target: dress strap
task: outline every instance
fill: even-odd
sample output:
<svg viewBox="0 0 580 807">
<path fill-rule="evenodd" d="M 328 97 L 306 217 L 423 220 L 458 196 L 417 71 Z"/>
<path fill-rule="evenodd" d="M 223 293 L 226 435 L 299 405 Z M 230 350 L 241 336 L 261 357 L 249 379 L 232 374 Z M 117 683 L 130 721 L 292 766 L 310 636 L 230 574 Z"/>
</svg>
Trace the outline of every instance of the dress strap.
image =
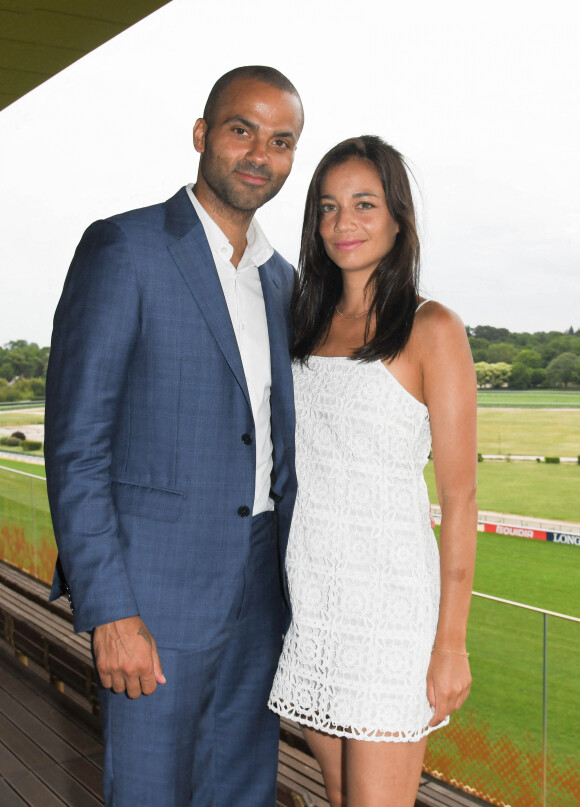
<svg viewBox="0 0 580 807">
<path fill-rule="evenodd" d="M 427 303 L 431 301 L 431 300 L 432 299 L 428 298 L 424 300 L 417 306 L 415 313 L 417 313 L 420 309 L 423 306 Z"/>
</svg>

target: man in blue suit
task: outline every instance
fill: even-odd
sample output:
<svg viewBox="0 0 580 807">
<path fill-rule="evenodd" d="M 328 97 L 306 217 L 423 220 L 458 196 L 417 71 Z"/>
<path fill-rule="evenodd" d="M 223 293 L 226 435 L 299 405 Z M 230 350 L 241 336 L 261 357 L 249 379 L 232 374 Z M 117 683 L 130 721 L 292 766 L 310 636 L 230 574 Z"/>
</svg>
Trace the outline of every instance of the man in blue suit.
<svg viewBox="0 0 580 807">
<path fill-rule="evenodd" d="M 46 465 L 49 496 L 59 555 L 51 597 L 69 594 L 76 631 L 92 631 L 105 742 L 104 787 L 108 807 L 274 807 L 279 724 L 266 705 L 286 623 L 283 564 L 296 487 L 293 459 L 294 423 L 288 313 L 293 284 L 293 268 L 271 248 L 252 215 L 279 191 L 290 171 L 303 122 L 302 104 L 294 86 L 277 70 L 260 66 L 237 68 L 218 80 L 194 129 L 194 147 L 201 154 L 196 185 L 185 187 L 165 203 L 100 220 L 89 227 L 77 248 L 56 313 L 46 393 Z"/>
</svg>

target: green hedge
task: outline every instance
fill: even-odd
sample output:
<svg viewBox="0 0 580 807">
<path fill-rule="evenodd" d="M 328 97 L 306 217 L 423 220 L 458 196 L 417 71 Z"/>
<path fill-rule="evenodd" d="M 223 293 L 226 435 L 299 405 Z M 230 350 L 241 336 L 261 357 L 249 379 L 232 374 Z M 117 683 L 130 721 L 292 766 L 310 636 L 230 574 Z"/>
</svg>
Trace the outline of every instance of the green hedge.
<svg viewBox="0 0 580 807">
<path fill-rule="evenodd" d="M 21 440 L 15 437 L 9 436 L 0 437 L 0 445 L 13 447 L 20 446 Z"/>
<path fill-rule="evenodd" d="M 36 451 L 42 449 L 42 442 L 33 440 L 23 440 L 19 443 L 23 451 Z"/>
</svg>

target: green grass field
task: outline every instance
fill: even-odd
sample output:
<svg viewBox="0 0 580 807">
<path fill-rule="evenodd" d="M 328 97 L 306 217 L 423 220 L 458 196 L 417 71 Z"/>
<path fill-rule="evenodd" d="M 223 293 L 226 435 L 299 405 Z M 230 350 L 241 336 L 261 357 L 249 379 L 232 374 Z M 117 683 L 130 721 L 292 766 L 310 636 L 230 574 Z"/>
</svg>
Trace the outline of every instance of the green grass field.
<svg viewBox="0 0 580 807">
<path fill-rule="evenodd" d="M 45 403 L 42 399 L 41 400 L 25 401 L 15 401 L 17 402 L 4 401 L 0 402 L 0 411 L 9 410 L 23 409 L 38 408 L 43 408 Z"/>
<path fill-rule="evenodd" d="M 580 453 L 580 392 L 550 391 L 497 391 L 485 390 L 478 393 L 479 410 L 478 415 L 478 450 L 484 454 L 516 454 L 550 456 L 566 456 L 577 457 Z M 24 426 L 43 423 L 44 415 L 36 412 L 0 412 L 0 427 Z M 550 409 L 541 407 L 578 407 L 570 411 L 563 409 Z"/>
<path fill-rule="evenodd" d="M 0 450 L 6 453 L 14 455 L 15 457 L 26 456 L 44 457 L 44 452 L 43 448 L 37 450 L 24 452 L 20 446 L 6 446 L 0 445 Z M 2 458 L 0 456 L 0 461 Z"/>
<path fill-rule="evenodd" d="M 543 618 L 541 614 L 474 597 L 469 620 L 468 645 L 473 682 L 470 696 L 464 708 L 453 717 L 450 728 L 431 736 L 427 763 L 436 769 L 449 770 L 454 778 L 515 807 L 541 806 L 543 669 Z M 474 589 L 479 592 L 580 618 L 580 547 L 479 532 Z M 580 665 L 580 624 L 548 616 L 547 625 L 547 715 L 549 804 L 567 807 L 577 803 L 574 799 L 580 791 L 580 755 L 577 742 L 580 731 L 579 669 Z"/>
<path fill-rule="evenodd" d="M 56 550 L 48 503 L 46 485 L 44 474 L 35 473 L 36 469 L 44 468 L 29 463 L 3 462 L 0 457 L 0 558 L 30 573 L 46 582 L 50 581 L 56 557 Z M 26 474 L 18 474 L 4 469 L 11 466 L 15 470 L 24 470 Z"/>
<path fill-rule="evenodd" d="M 0 457 L 0 465 L 7 468 L 33 474 L 42 478 L 45 478 L 45 469 L 43 465 L 38 464 L 25 461 L 20 461 L 9 459 L 5 459 L 4 457 Z"/>
<path fill-rule="evenodd" d="M 531 462 L 499 462 L 487 461 L 478 464 L 478 509 L 542 518 L 576 522 L 580 523 L 580 465 L 553 465 Z M 425 476 L 431 502 L 437 503 L 437 496 L 433 468 L 433 463 L 429 462 L 425 470 Z"/>
<path fill-rule="evenodd" d="M 580 453 L 580 410 L 518 409 L 499 410 L 499 409 L 478 409 L 478 450 L 484 454 L 513 454 L 567 457 L 577 457 Z"/>
<path fill-rule="evenodd" d="M 570 390 L 478 390 L 478 406 L 491 407 L 565 407 L 580 408 L 580 389 Z"/>
<path fill-rule="evenodd" d="M 476 597 L 472 601 L 468 636 L 473 683 L 470 698 L 462 710 L 452 718 L 450 728 L 431 736 L 426 759 L 428 767 L 475 789 L 495 803 L 524 807 L 542 805 L 543 765 L 542 728 L 543 682 L 543 615 Z M 474 589 L 482 593 L 580 618 L 580 547 L 479 532 Z M 577 746 L 580 733 L 580 623 L 547 617 L 547 802 L 550 807 L 569 807 L 580 802 L 580 753 Z M 580 523 L 580 465 L 553 465 L 531 462 L 485 462 L 478 464 L 478 502 L 480 509 Z M 576 456 L 580 435 L 580 413 L 536 408 L 506 410 L 479 409 L 479 450 L 483 453 L 539 454 L 545 456 Z M 432 501 L 437 502 L 432 462 L 428 464 L 425 475 Z M 512 394 L 513 406 L 530 406 L 529 394 Z M 544 398 L 543 406 L 562 406 L 562 393 L 559 400 Z M 504 393 L 497 393 L 492 404 L 505 406 Z"/>
<path fill-rule="evenodd" d="M 4 412 L 0 410 L 0 427 L 6 427 L 26 425 L 35 425 L 44 423 L 44 414 L 36 412 L 28 412 L 23 409 L 22 411 L 14 412 Z"/>
<path fill-rule="evenodd" d="M 580 547 L 530 539 L 479 532 L 478 537 L 477 564 L 473 590 L 500 598 L 513 600 L 535 607 L 566 614 L 580 618 L 580 588 L 578 584 L 580 572 Z M 580 624 L 578 638 L 580 643 Z"/>
</svg>

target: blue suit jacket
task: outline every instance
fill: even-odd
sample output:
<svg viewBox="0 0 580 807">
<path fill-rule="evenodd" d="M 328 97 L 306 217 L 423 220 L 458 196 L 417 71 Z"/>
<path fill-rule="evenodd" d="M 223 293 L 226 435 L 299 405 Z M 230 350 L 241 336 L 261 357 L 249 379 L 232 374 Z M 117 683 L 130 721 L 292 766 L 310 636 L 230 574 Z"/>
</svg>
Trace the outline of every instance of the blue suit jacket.
<svg viewBox="0 0 580 807">
<path fill-rule="evenodd" d="M 77 631 L 139 613 L 160 644 L 176 647 L 202 647 L 218 638 L 241 584 L 251 525 L 255 482 L 255 440 L 248 446 L 241 435 L 254 435 L 254 424 L 240 354 L 214 262 L 203 229 L 184 188 L 165 203 L 119 215 L 90 225 L 77 248 L 56 313 L 47 381 L 45 454 L 49 497 L 59 554 L 51 597 L 70 591 Z M 288 310 L 294 275 L 292 268 L 277 252 L 260 270 L 269 332 L 272 372 L 271 410 L 274 457 L 272 489 L 277 505 L 281 569 L 295 496 L 293 391 L 288 346 Z"/>
</svg>

